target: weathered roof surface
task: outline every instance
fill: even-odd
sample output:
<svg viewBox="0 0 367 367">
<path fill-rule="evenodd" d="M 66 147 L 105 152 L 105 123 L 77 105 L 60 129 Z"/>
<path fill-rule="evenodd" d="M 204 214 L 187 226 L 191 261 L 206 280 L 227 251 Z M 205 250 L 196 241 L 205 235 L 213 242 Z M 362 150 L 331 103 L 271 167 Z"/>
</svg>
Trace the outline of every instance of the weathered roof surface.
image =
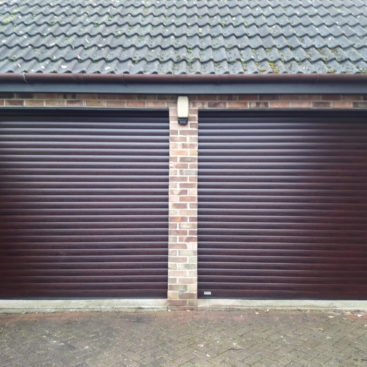
<svg viewBox="0 0 367 367">
<path fill-rule="evenodd" d="M 135 0 L 0 0 L 0 73 L 78 73 L 183 74 L 201 74 L 332 73 L 367 73 L 367 0 Z"/>
</svg>

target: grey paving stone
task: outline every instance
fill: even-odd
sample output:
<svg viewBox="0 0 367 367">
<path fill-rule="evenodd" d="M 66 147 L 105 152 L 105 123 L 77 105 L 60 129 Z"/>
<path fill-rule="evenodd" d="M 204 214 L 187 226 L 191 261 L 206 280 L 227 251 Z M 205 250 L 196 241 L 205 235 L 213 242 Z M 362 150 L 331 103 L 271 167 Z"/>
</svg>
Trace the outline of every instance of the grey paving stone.
<svg viewBox="0 0 367 367">
<path fill-rule="evenodd" d="M 14 315 L 0 315 L 0 367 L 191 367 L 355 367 L 367 367 L 367 315 L 359 313 L 342 313 L 291 311 L 256 312 L 250 311 L 218 311 L 138 313 L 70 313 Z"/>
</svg>

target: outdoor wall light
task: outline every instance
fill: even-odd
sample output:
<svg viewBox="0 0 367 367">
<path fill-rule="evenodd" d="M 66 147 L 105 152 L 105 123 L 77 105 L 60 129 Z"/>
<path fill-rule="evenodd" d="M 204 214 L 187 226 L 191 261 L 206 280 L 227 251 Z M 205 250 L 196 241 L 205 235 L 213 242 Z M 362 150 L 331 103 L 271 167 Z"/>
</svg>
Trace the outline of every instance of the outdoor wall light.
<svg viewBox="0 0 367 367">
<path fill-rule="evenodd" d="M 187 96 L 179 96 L 177 102 L 177 111 L 178 121 L 179 125 L 183 126 L 187 125 L 188 121 L 189 113 L 189 100 Z"/>
</svg>

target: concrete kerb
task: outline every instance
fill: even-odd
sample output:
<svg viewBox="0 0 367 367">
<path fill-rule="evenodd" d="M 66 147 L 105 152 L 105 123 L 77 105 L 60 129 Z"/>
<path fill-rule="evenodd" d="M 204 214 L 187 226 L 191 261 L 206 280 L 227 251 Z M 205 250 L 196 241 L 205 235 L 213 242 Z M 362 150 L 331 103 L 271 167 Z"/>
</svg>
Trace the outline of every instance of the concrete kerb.
<svg viewBox="0 0 367 367">
<path fill-rule="evenodd" d="M 0 313 L 42 313 L 65 312 L 111 312 L 122 311 L 126 312 L 149 311 L 168 311 L 167 300 L 163 299 L 88 299 L 50 300 L 44 300 L 0 300 Z"/>
<path fill-rule="evenodd" d="M 341 311 L 367 311 L 367 301 L 357 300 L 266 300 L 222 299 L 202 299 L 198 301 L 198 310 L 229 310 L 252 309 L 266 309 L 289 310 L 317 310 L 334 311 L 332 310 Z"/>
<path fill-rule="evenodd" d="M 121 311 L 125 312 L 172 311 L 180 309 L 170 307 L 166 299 L 90 299 L 48 300 L 0 300 L 0 313 L 42 313 L 65 312 L 116 312 Z M 224 311 L 247 309 L 270 310 L 309 310 L 332 311 L 367 311 L 367 301 L 351 300 L 338 301 L 328 300 L 265 300 L 221 299 L 200 299 L 196 310 L 200 311 L 217 310 L 226 310 Z"/>
</svg>

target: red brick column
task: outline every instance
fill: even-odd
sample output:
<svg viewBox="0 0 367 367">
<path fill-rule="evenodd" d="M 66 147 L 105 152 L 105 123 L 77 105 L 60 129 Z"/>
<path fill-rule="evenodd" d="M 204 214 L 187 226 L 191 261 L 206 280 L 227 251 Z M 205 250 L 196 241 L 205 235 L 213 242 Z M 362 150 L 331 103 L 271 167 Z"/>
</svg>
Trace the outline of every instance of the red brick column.
<svg viewBox="0 0 367 367">
<path fill-rule="evenodd" d="M 170 107 L 170 168 L 169 199 L 169 238 L 168 305 L 172 308 L 194 308 L 197 304 L 197 194 L 198 122 L 197 109 L 190 109 L 190 113 L 188 125 L 180 126 L 177 121 L 177 107 Z"/>
</svg>

